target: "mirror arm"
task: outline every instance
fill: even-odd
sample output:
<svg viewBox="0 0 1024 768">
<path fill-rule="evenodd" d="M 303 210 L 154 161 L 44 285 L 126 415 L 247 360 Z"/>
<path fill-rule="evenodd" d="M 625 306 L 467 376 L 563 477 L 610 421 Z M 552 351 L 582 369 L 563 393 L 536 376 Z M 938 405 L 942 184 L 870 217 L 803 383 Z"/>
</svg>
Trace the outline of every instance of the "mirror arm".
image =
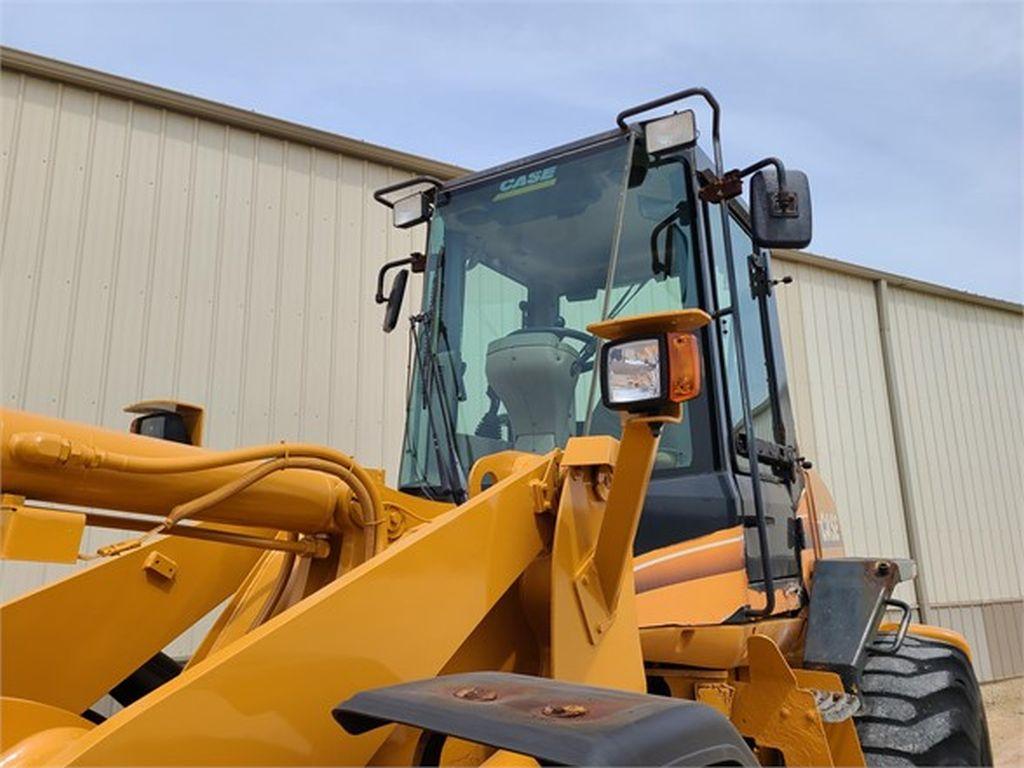
<svg viewBox="0 0 1024 768">
<path fill-rule="evenodd" d="M 701 188 L 698 194 L 701 199 L 709 203 L 721 203 L 739 196 L 742 192 L 742 179 L 770 165 L 775 167 L 778 175 L 780 192 L 786 190 L 786 173 L 784 164 L 777 157 L 767 157 L 742 169 L 734 169 L 724 173 L 720 178 L 714 178 Z"/>
<path fill-rule="evenodd" d="M 671 239 L 669 237 L 666 243 L 666 258 L 663 262 L 660 257 L 658 245 L 658 238 L 662 232 L 672 225 L 678 217 L 678 211 L 671 214 L 656 225 L 651 232 L 650 240 L 651 264 L 652 272 L 656 275 L 663 274 L 667 276 L 671 269 L 671 256 L 668 243 Z"/>
<path fill-rule="evenodd" d="M 413 273 L 421 273 L 425 270 L 426 258 L 424 254 L 416 252 L 412 254 L 408 257 L 387 262 L 381 267 L 378 273 L 376 291 L 374 298 L 376 304 L 383 304 L 389 299 L 384 294 L 384 283 L 387 272 L 394 268 L 409 265 Z"/>
<path fill-rule="evenodd" d="M 775 157 L 767 157 L 745 168 L 735 172 L 740 178 L 744 178 L 765 167 L 772 165 L 776 168 L 780 190 L 785 190 L 786 186 L 786 172 L 785 167 L 781 160 Z"/>
</svg>

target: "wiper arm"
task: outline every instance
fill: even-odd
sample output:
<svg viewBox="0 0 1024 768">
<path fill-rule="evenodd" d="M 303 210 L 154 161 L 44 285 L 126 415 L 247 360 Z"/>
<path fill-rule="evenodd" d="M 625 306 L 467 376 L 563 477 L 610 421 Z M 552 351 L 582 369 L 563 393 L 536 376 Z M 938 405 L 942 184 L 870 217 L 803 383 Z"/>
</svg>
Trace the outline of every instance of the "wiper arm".
<svg viewBox="0 0 1024 768">
<path fill-rule="evenodd" d="M 421 370 L 423 406 L 427 411 L 428 425 L 440 476 L 447 487 L 447 491 L 457 503 L 462 503 L 467 498 L 465 473 L 462 467 L 456 442 L 456 427 L 447 394 L 444 374 L 436 347 L 424 349 L 417 344 L 417 357 Z M 423 318 L 424 322 L 437 322 L 437 333 L 431 328 L 431 334 L 436 341 L 444 340 L 450 359 L 451 353 L 443 323 L 439 320 Z M 443 439 L 436 423 L 432 395 L 436 395 L 436 406 L 441 410 L 439 414 L 444 432 Z M 454 381 L 458 397 L 460 393 L 457 376 Z M 450 367 L 454 378 L 455 372 L 453 362 Z M 446 443 L 443 450 L 440 442 Z"/>
<path fill-rule="evenodd" d="M 450 468 L 454 471 L 457 485 L 453 485 L 452 491 L 457 503 L 461 503 L 467 499 L 466 486 L 466 476 L 462 467 L 456 443 L 456 433 L 457 427 L 448 399 L 443 374 L 440 368 L 439 354 L 434 350 L 432 356 L 435 367 L 436 378 L 439 383 L 439 400 L 441 407 L 441 414 L 445 427 L 450 464 Z M 459 377 L 456 371 L 451 348 L 443 321 L 438 318 L 439 328 L 439 338 L 444 340 L 451 373 L 456 396 L 460 401 L 466 398 L 459 385 Z"/>
<path fill-rule="evenodd" d="M 413 334 L 417 361 L 420 372 L 422 406 L 426 412 L 429 439 L 435 455 L 439 478 L 443 484 L 442 492 L 460 503 L 465 497 L 464 486 L 452 474 L 453 468 L 457 463 L 457 455 L 452 440 L 447 441 L 448 452 L 447 458 L 440 445 L 439 431 L 435 422 L 434 405 L 431 401 L 432 384 L 435 377 L 440 378 L 441 374 L 435 355 L 429 349 L 424 350 L 420 343 L 419 334 Z M 427 319 L 421 315 L 418 319 L 422 324 Z M 443 394 L 439 393 L 439 399 L 443 405 Z M 454 466 L 452 462 L 453 453 L 456 461 Z M 424 482 L 429 486 L 429 480 Z"/>
</svg>

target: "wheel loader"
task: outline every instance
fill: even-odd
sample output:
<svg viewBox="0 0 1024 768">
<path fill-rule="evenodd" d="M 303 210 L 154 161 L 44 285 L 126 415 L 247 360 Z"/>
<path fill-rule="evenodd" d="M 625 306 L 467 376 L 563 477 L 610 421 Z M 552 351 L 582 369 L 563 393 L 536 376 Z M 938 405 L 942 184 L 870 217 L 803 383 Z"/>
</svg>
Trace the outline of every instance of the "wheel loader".
<svg viewBox="0 0 1024 768">
<path fill-rule="evenodd" d="M 845 556 L 836 505 L 796 441 L 776 312 L 770 248 L 804 248 L 811 239 L 811 203 L 807 177 L 773 157 L 727 172 L 722 159 L 719 104 L 707 89 L 692 88 L 624 110 L 605 133 L 449 182 L 420 176 L 375 192 L 398 228 L 427 224 L 425 251 L 382 266 L 376 292 L 388 333 L 399 324 L 409 271 L 422 274 L 423 302 L 411 317 L 407 418 L 399 476 L 389 484 L 382 472 L 330 447 L 288 442 L 223 451 L 202 448 L 202 408 L 172 401 L 137 403 L 131 432 L 122 433 L 18 411 L 2 411 L 2 557 L 55 563 L 91 558 L 89 566 L 0 606 L 0 745 L 2 765 L 875 765 L 990 764 L 991 756 L 981 699 L 964 637 L 945 629 L 912 623 L 912 609 L 892 592 L 916 573 L 909 560 Z M 171 659 L 162 649 L 215 609 L 217 618 L 189 659 Z M 86 526 L 122 531 L 121 539 L 94 552 L 81 551 Z M 696 105 L 709 116 L 710 156 L 700 146 Z"/>
</svg>

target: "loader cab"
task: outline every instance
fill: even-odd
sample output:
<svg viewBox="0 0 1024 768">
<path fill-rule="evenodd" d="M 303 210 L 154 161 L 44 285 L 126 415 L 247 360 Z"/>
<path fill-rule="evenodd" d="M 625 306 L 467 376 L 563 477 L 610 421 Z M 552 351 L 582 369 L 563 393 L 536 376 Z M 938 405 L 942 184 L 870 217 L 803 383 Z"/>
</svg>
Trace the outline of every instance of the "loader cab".
<svg viewBox="0 0 1024 768">
<path fill-rule="evenodd" d="M 684 308 L 702 308 L 717 320 L 700 333 L 706 384 L 700 397 L 685 404 L 683 420 L 664 429 L 636 543 L 637 555 L 743 523 L 753 514 L 749 455 L 764 453 L 759 464 L 773 573 L 784 578 L 799 574 L 792 526 L 799 479 L 769 455 L 794 456 L 793 427 L 773 297 L 768 289 L 769 253 L 753 246 L 747 210 L 736 201 L 701 200 L 700 190 L 711 179 L 709 158 L 695 145 L 655 152 L 645 125 L 610 132 L 428 189 L 429 209 L 418 201 L 400 207 L 429 216 L 422 308 L 412 319 L 413 360 L 400 477 L 401 489 L 435 499 L 463 501 L 470 467 L 481 457 L 506 450 L 546 453 L 578 435 L 620 434 L 620 417 L 603 406 L 594 370 L 599 341 L 584 330 L 589 323 L 614 317 Z M 755 439 L 749 441 L 742 423 L 734 313 L 741 313 Z M 734 267 L 741 286 L 736 297 L 730 295 L 720 206 L 727 206 Z M 760 548 L 753 537 L 747 547 L 751 581 L 763 571 Z"/>
</svg>

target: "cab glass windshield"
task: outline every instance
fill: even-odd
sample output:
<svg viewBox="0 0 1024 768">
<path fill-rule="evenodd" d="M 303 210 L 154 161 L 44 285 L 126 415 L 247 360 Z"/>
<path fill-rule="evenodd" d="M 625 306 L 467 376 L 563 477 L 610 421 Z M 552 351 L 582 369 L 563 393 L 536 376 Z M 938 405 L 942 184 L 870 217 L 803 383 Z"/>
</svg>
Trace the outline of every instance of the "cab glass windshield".
<svg viewBox="0 0 1024 768">
<path fill-rule="evenodd" d="M 411 383 L 401 486 L 444 498 L 458 498 L 473 462 L 485 455 L 509 449 L 540 453 L 564 446 L 569 437 L 585 434 L 620 434 L 619 416 L 603 407 L 594 382 L 597 339 L 586 332 L 586 325 L 604 317 L 698 306 L 691 206 L 687 193 L 687 169 L 680 159 L 655 163 L 626 136 L 580 151 L 521 167 L 439 195 L 430 227 L 423 319 L 414 332 L 416 367 Z M 664 433 L 656 469 L 686 470 L 704 464 L 708 440 L 694 440 L 694 430 L 708 430 L 707 417 L 689 418 Z M 652 257 L 651 238 L 657 227 L 657 255 Z M 698 400 L 686 408 L 689 412 L 704 411 Z"/>
</svg>

